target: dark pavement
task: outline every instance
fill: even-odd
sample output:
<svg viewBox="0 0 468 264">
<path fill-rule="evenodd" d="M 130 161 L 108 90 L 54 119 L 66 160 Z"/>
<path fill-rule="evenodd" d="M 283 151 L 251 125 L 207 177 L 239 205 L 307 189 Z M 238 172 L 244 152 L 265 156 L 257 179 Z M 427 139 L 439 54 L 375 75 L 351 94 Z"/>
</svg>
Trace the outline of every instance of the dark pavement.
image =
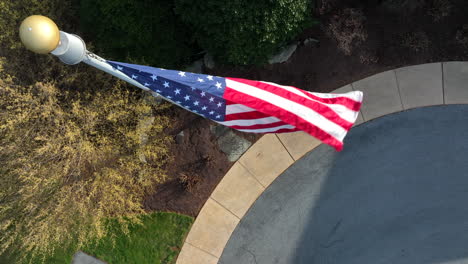
<svg viewBox="0 0 468 264">
<path fill-rule="evenodd" d="M 392 264 L 396 263 L 413 264 L 445 264 L 468 263 L 468 105 L 450 105 L 414 109 L 382 117 L 353 128 L 345 139 L 343 152 L 336 152 L 329 146 L 321 145 L 298 161 L 278 178 L 261 196 L 238 225 L 224 251 L 219 263 L 226 264 L 287 264 L 291 263 L 324 264 Z"/>
</svg>

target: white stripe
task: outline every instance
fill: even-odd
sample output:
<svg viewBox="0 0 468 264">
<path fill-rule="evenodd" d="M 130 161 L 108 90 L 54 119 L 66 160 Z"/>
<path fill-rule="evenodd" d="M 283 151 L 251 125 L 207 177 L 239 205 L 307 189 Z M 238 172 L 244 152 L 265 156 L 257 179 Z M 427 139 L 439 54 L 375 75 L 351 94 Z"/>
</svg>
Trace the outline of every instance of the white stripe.
<svg viewBox="0 0 468 264">
<path fill-rule="evenodd" d="M 283 86 L 275 84 L 276 83 L 262 82 L 270 85 L 281 88 L 307 99 L 321 104 L 327 106 L 342 118 L 349 122 L 354 123 L 357 118 L 358 112 L 351 110 L 344 106 L 340 104 L 332 104 L 324 103 L 309 97 L 302 93 L 308 91 L 303 91 L 291 86 Z M 345 94 L 341 95 L 333 94 L 332 95 L 328 94 L 321 94 L 321 96 L 316 95 L 319 93 L 313 93 L 307 92 L 317 96 L 323 98 L 347 97 L 354 100 L 356 99 L 348 97 L 349 96 L 356 97 L 357 93 L 363 93 L 359 91 L 349 92 L 356 94 L 349 95 Z"/>
<path fill-rule="evenodd" d="M 242 113 L 247 112 L 251 112 L 256 111 L 255 109 L 247 107 L 247 106 L 240 104 L 234 104 L 232 105 L 227 105 L 226 108 L 226 115 L 231 114 Z"/>
<path fill-rule="evenodd" d="M 295 87 L 291 86 L 285 86 L 274 83 L 267 82 L 263 81 L 263 83 L 269 84 L 278 87 L 291 91 L 290 89 L 299 90 L 313 95 L 322 98 L 327 99 L 341 97 L 346 97 L 353 100 L 358 102 L 362 102 L 362 94 L 364 94 L 360 91 L 352 91 L 345 93 L 340 94 L 336 93 L 321 93 L 311 92 L 303 90 L 301 90 Z M 301 94 L 295 93 L 299 95 Z"/>
<path fill-rule="evenodd" d="M 295 127 L 290 125 L 284 125 L 276 127 L 272 128 L 256 129 L 239 129 L 237 130 L 245 132 L 262 133 L 273 132 L 277 131 L 281 129 L 295 129 Z"/>
<path fill-rule="evenodd" d="M 260 124 L 268 124 L 277 122 L 281 121 L 281 120 L 275 117 L 270 116 L 270 117 L 261 118 L 257 119 L 246 119 L 248 120 L 240 119 L 228 121 L 218 122 L 226 126 L 236 126 L 234 125 L 243 126 L 250 126 Z"/>
<path fill-rule="evenodd" d="M 337 140 L 342 141 L 345 136 L 347 132 L 345 129 L 331 121 L 326 118 L 320 114 L 309 108 L 293 101 L 288 100 L 282 97 L 267 91 L 262 90 L 256 87 L 237 82 L 226 78 L 226 83 L 228 87 L 232 89 L 270 103 L 300 117 L 306 121 L 321 129 L 326 132 Z"/>
<path fill-rule="evenodd" d="M 341 94 L 333 93 L 318 93 L 306 91 L 303 92 L 305 92 L 321 98 L 328 99 L 330 98 L 345 97 L 358 102 L 362 102 L 362 94 L 364 94 L 360 91 L 353 91 Z"/>
</svg>

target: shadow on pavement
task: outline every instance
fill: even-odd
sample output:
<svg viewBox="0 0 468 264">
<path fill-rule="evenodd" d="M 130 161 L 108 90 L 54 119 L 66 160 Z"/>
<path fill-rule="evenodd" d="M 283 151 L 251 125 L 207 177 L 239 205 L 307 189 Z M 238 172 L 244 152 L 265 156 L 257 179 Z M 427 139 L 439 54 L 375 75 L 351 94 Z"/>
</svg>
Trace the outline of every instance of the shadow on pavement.
<svg viewBox="0 0 468 264">
<path fill-rule="evenodd" d="M 353 128 L 345 140 L 345 150 L 339 153 L 323 144 L 297 162 L 277 179 L 262 195 L 252 207 L 233 233 L 220 260 L 222 264 L 239 263 L 289 263 L 386 264 L 395 263 L 428 264 L 468 263 L 468 105 L 450 105 L 414 109 L 386 116 Z"/>
</svg>

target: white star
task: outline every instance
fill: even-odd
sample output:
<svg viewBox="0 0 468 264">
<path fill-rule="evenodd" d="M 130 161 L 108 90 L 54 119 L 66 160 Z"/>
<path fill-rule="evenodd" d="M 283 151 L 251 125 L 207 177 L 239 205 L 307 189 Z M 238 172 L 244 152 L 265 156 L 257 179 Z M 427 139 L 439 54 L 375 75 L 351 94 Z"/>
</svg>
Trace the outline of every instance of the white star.
<svg viewBox="0 0 468 264">
<path fill-rule="evenodd" d="M 203 91 L 201 93 L 201 97 L 204 97 L 206 93 Z"/>
<path fill-rule="evenodd" d="M 157 80 L 157 76 L 153 74 L 151 77 L 153 80 L 153 81 Z"/>
<path fill-rule="evenodd" d="M 204 80 L 200 78 L 199 77 L 197 81 L 201 83 L 205 81 Z"/>
<path fill-rule="evenodd" d="M 168 100 L 169 99 L 173 98 L 171 96 L 167 96 Z"/>
<path fill-rule="evenodd" d="M 132 74 L 132 79 L 137 79 L 139 77 Z"/>
<path fill-rule="evenodd" d="M 198 111 L 197 110 L 193 110 L 194 113 L 198 113 Z"/>
<path fill-rule="evenodd" d="M 209 114 L 212 115 L 214 114 L 214 111 L 210 111 Z"/>
<path fill-rule="evenodd" d="M 178 74 L 182 77 L 186 77 L 185 74 L 185 72 L 180 71 Z"/>
<path fill-rule="evenodd" d="M 191 87 L 192 91 L 196 90 L 196 88 L 195 87 Z"/>
<path fill-rule="evenodd" d="M 218 82 L 217 81 L 216 86 L 218 89 L 221 89 L 222 84 Z"/>
<path fill-rule="evenodd" d="M 118 71 L 119 70 L 123 70 L 123 67 L 119 66 L 117 66 Z"/>
<path fill-rule="evenodd" d="M 212 97 L 208 100 L 211 102 L 215 101 L 214 100 L 214 98 Z"/>
<path fill-rule="evenodd" d="M 186 102 L 187 101 L 190 100 L 190 96 L 188 95 L 187 94 L 184 98 Z"/>
<path fill-rule="evenodd" d="M 207 79 L 211 80 L 212 81 L 213 80 L 213 76 L 209 75 L 208 77 L 207 75 Z"/>
<path fill-rule="evenodd" d="M 196 100 L 194 103 L 195 106 L 198 106 L 199 104 L 198 100 L 197 102 Z"/>
<path fill-rule="evenodd" d="M 216 105 L 219 107 L 223 106 L 222 105 L 222 103 L 220 102 Z"/>
<path fill-rule="evenodd" d="M 145 86 L 149 86 L 151 85 L 145 82 L 144 85 Z"/>
<path fill-rule="evenodd" d="M 222 116 L 219 115 L 217 115 L 216 118 L 218 119 Z"/>
<path fill-rule="evenodd" d="M 176 89 L 175 92 L 176 96 L 178 93 L 179 95 L 181 90 L 180 89 Z"/>
<path fill-rule="evenodd" d="M 181 102 L 179 101 L 174 102 L 177 104 L 181 104 Z"/>
<path fill-rule="evenodd" d="M 168 82 L 164 82 L 163 86 L 164 84 L 164 87 L 168 88 L 169 87 L 169 83 Z"/>
<path fill-rule="evenodd" d="M 206 110 L 207 108 L 205 105 L 203 108 L 202 106 L 202 110 Z"/>
<path fill-rule="evenodd" d="M 157 93 L 161 93 L 161 90 L 156 90 Z"/>
</svg>

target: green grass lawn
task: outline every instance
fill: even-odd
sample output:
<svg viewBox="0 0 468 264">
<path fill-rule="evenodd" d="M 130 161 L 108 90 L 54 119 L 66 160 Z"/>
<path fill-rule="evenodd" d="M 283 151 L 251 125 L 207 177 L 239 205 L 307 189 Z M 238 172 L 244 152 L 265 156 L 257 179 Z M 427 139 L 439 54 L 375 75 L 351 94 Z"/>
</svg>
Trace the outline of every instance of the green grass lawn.
<svg viewBox="0 0 468 264">
<path fill-rule="evenodd" d="M 187 216 L 171 213 L 154 213 L 141 216 L 143 226 L 138 225 L 131 227 L 129 236 L 126 236 L 115 228 L 115 222 L 111 225 L 112 235 L 116 236 L 116 244 L 113 246 L 109 237 L 105 237 L 97 242 L 89 245 L 81 249 L 83 252 L 96 257 L 110 264 L 133 264 L 157 263 L 166 264 L 175 263 L 176 258 L 181 248 L 185 236 L 193 222 L 193 218 Z M 57 251 L 54 255 L 47 258 L 43 263 L 52 264 L 58 264 L 71 263 L 72 257 L 75 252 L 69 250 L 63 249 Z M 7 259 L 6 256 L 0 257 L 0 263 L 13 263 L 11 259 Z M 31 263 L 42 263 L 36 260 Z"/>
</svg>

